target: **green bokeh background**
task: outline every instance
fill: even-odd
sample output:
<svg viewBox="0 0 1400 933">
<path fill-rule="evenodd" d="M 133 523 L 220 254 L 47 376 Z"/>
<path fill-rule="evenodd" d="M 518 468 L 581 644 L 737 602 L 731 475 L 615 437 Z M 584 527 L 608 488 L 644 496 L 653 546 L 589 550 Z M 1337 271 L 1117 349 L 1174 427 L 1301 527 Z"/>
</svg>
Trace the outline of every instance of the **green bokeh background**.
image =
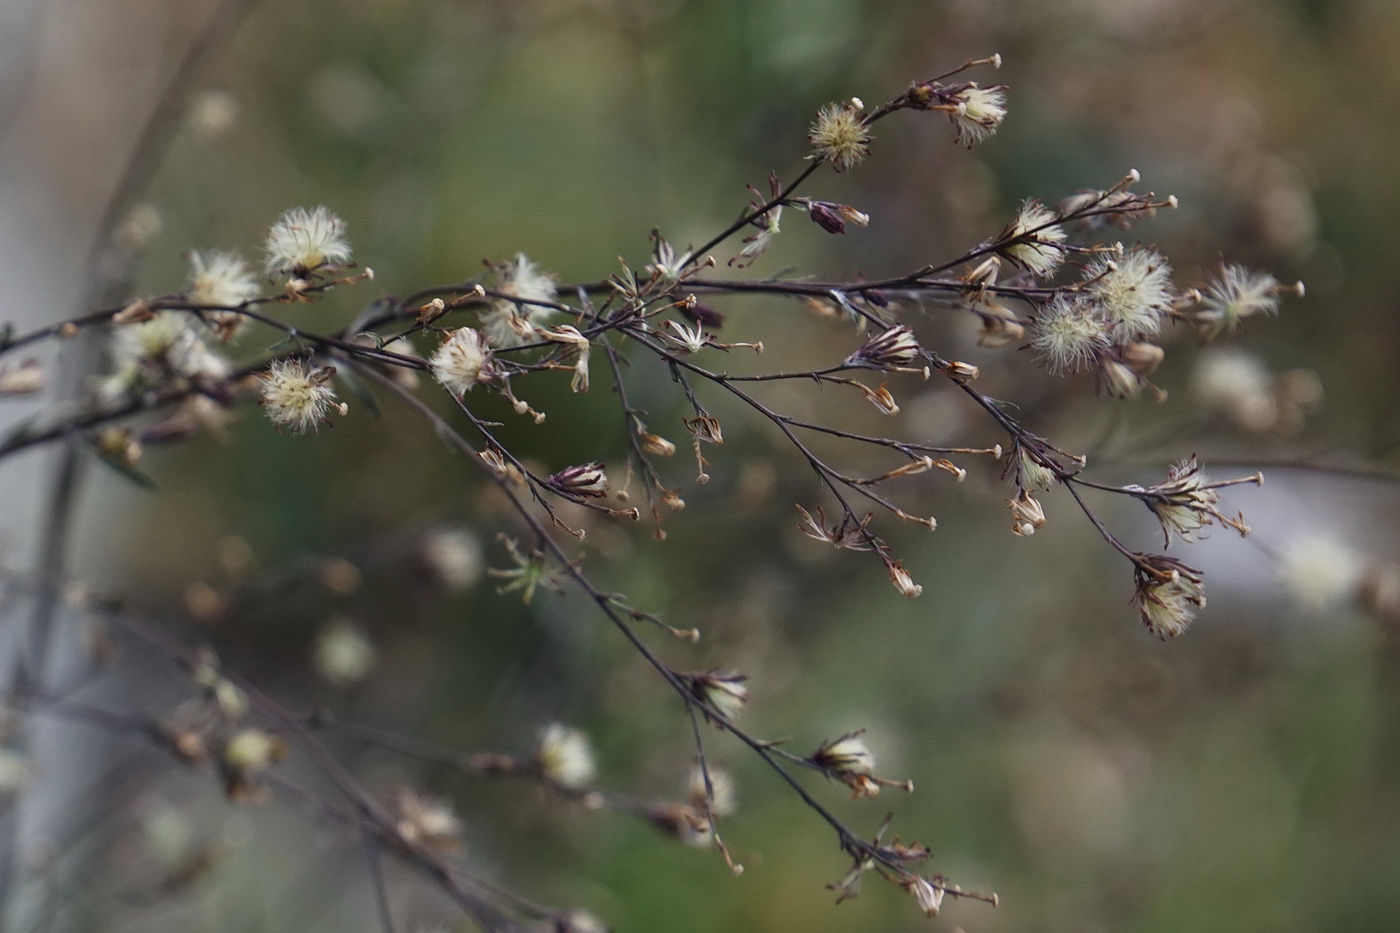
<svg viewBox="0 0 1400 933">
<path fill-rule="evenodd" d="M 966 320 L 934 308 L 916 325 L 931 346 L 982 366 L 985 391 L 1017 399 L 1028 422 L 1070 450 L 1089 450 L 1098 480 L 1152 483 L 1172 458 L 1315 458 L 1346 449 L 1386 465 L 1397 443 L 1395 285 L 1400 6 L 1390 2 L 911 0 L 595 0 L 482 3 L 360 0 L 258 6 L 206 76 L 238 102 L 236 125 L 217 140 L 182 132 L 149 193 L 166 226 L 140 270 L 140 291 L 179 288 L 185 248 L 256 248 L 266 224 L 288 205 L 327 203 L 347 220 L 356 255 L 378 278 L 287 314 L 314 328 L 338 327 L 375 295 L 459 281 L 522 249 L 565 281 L 595 280 L 647 255 L 652 226 L 677 243 L 701 242 L 735 216 L 748 185 L 797 170 L 815 109 L 856 93 L 872 104 L 967 58 L 1000 51 L 1012 112 L 994 140 L 965 153 L 936 115 L 882 121 L 870 162 L 845 176 L 819 175 L 808 193 L 868 210 L 872 226 L 833 239 L 795 214 L 756 272 L 883 277 L 952 255 L 996 232 L 1020 200 L 1109 185 L 1131 167 L 1183 207 L 1133 231 L 1171 256 L 1182 281 L 1204 280 L 1223 255 L 1310 285 L 1277 321 L 1254 322 L 1244 341 L 1276 370 L 1314 369 L 1328 394 L 1300 437 L 1240 437 L 1201 417 L 1188 399 L 1191 341 L 1175 339 L 1159 381 L 1172 398 L 1126 406 L 1041 376 L 1023 353 L 978 351 Z M 1212 604 L 1188 636 L 1163 645 L 1144 634 L 1128 604 L 1131 571 L 1058 496 L 1047 496 L 1048 527 L 1027 541 L 1011 537 L 995 466 L 966 457 L 967 482 L 927 474 L 910 485 L 908 505 L 938 515 L 935 534 L 883 526 L 925 594 L 902 601 L 873 560 L 824 552 L 794 532 L 792 502 L 819 503 L 813 479 L 770 428 L 707 396 L 726 426 L 706 487 L 696 487 L 683 452 L 666 469 L 689 503 L 656 543 L 646 527 L 591 526 L 586 568 L 642 606 L 706 633 L 697 649 L 654 636 L 663 654 L 680 667 L 736 666 L 754 677 L 748 727 L 805 750 L 850 728 L 867 727 L 884 775 L 914 778 L 918 793 L 851 802 L 838 785 L 814 790 L 852 825 L 871 832 L 891 808 L 899 831 L 934 848 L 933 867 L 967 887 L 999 892 L 1001 907 L 949 902 L 939 920 L 925 921 L 905 894 L 871 879 L 862 898 L 834 907 L 824 889 L 848 868 L 829 830 L 742 750 L 716 736 L 711 754 L 738 776 L 742 807 L 725 832 L 745 875 L 731 879 L 717 854 L 682 849 L 625 815 L 577 812 L 519 783 L 489 784 L 349 745 L 335 747 L 376 792 L 406 781 L 452 798 L 467 822 L 468 864 L 541 902 L 584 905 L 623 930 L 749 930 L 1189 931 L 1392 930 L 1400 920 L 1400 660 L 1393 631 L 1346 608 L 1310 615 L 1285 599 L 1268 556 L 1317 528 L 1395 558 L 1393 487 L 1282 470 L 1272 490 L 1233 495 L 1259 534 L 1202 544 Z M 320 437 L 276 436 L 249 408 L 226 444 L 208 438 L 147 461 L 163 486 L 154 498 L 99 481 L 132 519 L 96 530 L 132 587 L 173 605 L 190 579 L 216 579 L 216 541 L 239 535 L 270 573 L 322 554 L 360 562 L 367 583 L 352 599 L 304 587 L 206 635 L 228 659 L 293 703 L 324 702 L 344 716 L 464 749 L 524 750 L 541 722 L 564 718 L 595 736 L 605 786 L 651 798 L 675 794 L 689 766 L 689 727 L 677 703 L 577 593 L 524 606 L 487 584 L 445 599 L 389 558 L 406 532 L 445 521 L 474 528 L 495 567 L 506 562 L 492 535 L 519 530 L 464 459 L 448 454 L 425 427 L 392 405 L 376 420 L 361 407 Z M 275 808 L 248 816 L 258 831 L 206 885 L 149 922 L 205 929 L 370 930 L 376 925 L 359 855 Z M 624 436 L 599 369 L 593 393 L 530 395 L 550 416 L 539 429 L 511 418 L 503 436 L 549 469 L 596 457 L 621 469 Z M 765 341 L 770 354 L 715 366 L 814 366 L 849 353 L 856 337 L 792 302 L 732 300 L 726 339 Z M 333 611 L 361 621 L 383 654 L 372 681 L 347 695 L 314 685 L 306 662 L 311 641 Z M 972 446 L 1001 440 L 947 389 L 909 379 L 892 384 L 906 410 L 895 429 Z M 628 376 L 657 428 L 679 441 L 681 408 L 664 373 L 640 360 Z M 421 880 L 394 873 L 394 901 L 406 928 L 454 916 Z M 802 387 L 768 393 L 777 406 L 868 425 L 874 414 Z M 177 796 L 215 822 L 228 816 L 214 791 L 190 777 Z M 1104 516 L 1145 547 L 1156 532 L 1107 501 Z"/>
</svg>

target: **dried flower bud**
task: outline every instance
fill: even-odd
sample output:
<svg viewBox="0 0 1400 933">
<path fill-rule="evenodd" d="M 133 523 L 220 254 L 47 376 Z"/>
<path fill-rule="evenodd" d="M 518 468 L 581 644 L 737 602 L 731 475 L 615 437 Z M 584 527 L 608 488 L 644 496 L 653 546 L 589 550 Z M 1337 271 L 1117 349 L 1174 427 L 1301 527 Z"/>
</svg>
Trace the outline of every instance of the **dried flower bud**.
<svg viewBox="0 0 1400 933">
<path fill-rule="evenodd" d="M 579 730 L 556 723 L 551 723 L 542 730 L 536 755 L 536 760 L 541 776 L 566 790 L 579 790 L 590 784 L 596 776 L 596 767 L 591 747 L 586 734 Z"/>
<path fill-rule="evenodd" d="M 568 467 L 546 478 L 545 484 L 566 495 L 584 497 L 605 497 L 608 492 L 608 481 L 601 464 L 594 462 Z"/>
<path fill-rule="evenodd" d="M 31 394 L 41 391 L 45 384 L 45 374 L 43 365 L 39 360 L 31 358 L 15 364 L 0 364 L 0 396 Z"/>
<path fill-rule="evenodd" d="M 943 372 L 959 383 L 965 383 L 976 380 L 980 375 L 980 370 L 976 365 L 958 361 L 952 361 L 945 364 L 942 368 Z"/>
<path fill-rule="evenodd" d="M 859 382 L 852 382 L 880 412 L 887 415 L 894 415 L 899 413 L 900 409 L 894 398 L 887 388 L 886 384 L 882 384 L 878 389 L 872 389 Z"/>
<path fill-rule="evenodd" d="M 914 583 L 910 575 L 904 568 L 901 561 L 891 561 L 886 564 L 891 583 L 900 595 L 907 598 L 915 598 L 921 595 L 923 587 Z"/>
<path fill-rule="evenodd" d="M 1012 532 L 1019 536 L 1028 537 L 1045 525 L 1046 519 L 1040 504 L 1029 490 L 1022 489 L 1016 498 L 1007 500 L 1007 506 L 1013 514 Z"/>
<path fill-rule="evenodd" d="M 876 368 L 898 370 L 907 368 L 921 359 L 922 349 L 911 329 L 904 325 L 895 325 L 873 336 L 845 361 L 845 365 L 851 366 L 866 365 Z"/>
<path fill-rule="evenodd" d="M 709 814 L 703 809 L 684 804 L 673 803 L 649 807 L 646 811 L 646 816 L 657 829 L 668 836 L 694 848 L 704 848 L 712 844 L 714 838 Z"/>
<path fill-rule="evenodd" d="M 922 876 L 913 876 L 901 885 L 914 896 L 920 908 L 928 918 L 935 917 L 939 914 L 945 891 L 940 887 L 935 886 Z"/>
<path fill-rule="evenodd" d="M 716 419 L 708 415 L 700 415 L 693 418 L 682 419 L 684 424 L 696 440 L 718 445 L 723 443 L 723 437 L 720 422 Z"/>
<path fill-rule="evenodd" d="M 641 447 L 643 451 L 654 456 L 667 457 L 673 456 L 677 450 L 675 444 L 663 437 L 643 431 L 639 431 L 641 439 Z"/>
<path fill-rule="evenodd" d="M 1141 375 L 1150 375 L 1159 367 L 1165 356 L 1165 352 L 1161 347 L 1154 344 L 1143 342 L 1135 342 L 1122 347 L 1119 351 L 1123 362 L 1135 372 Z"/>
<path fill-rule="evenodd" d="M 977 341 L 978 346 L 990 349 L 999 349 L 1009 345 L 1021 342 L 1025 336 L 1025 327 L 1010 309 L 998 304 L 988 302 L 975 307 L 974 311 L 980 316 L 982 324 Z"/>
</svg>

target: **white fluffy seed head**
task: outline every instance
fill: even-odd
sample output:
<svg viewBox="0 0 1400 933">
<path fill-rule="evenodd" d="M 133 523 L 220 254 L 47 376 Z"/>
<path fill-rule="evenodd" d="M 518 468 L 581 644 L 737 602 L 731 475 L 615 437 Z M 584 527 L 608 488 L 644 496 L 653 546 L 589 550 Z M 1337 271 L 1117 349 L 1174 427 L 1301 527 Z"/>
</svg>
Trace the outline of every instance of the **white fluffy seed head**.
<svg viewBox="0 0 1400 933">
<path fill-rule="evenodd" d="M 335 372 L 332 367 L 312 368 L 303 360 L 280 360 L 272 362 L 266 373 L 262 374 L 261 406 L 275 426 L 300 433 L 316 429 L 327 420 L 327 415 L 336 405 L 335 394 L 328 382 Z M 345 406 L 341 405 L 338 409 L 343 413 Z"/>
<path fill-rule="evenodd" d="M 212 251 L 207 253 L 193 252 L 189 255 L 190 267 L 190 286 L 186 295 L 192 302 L 205 305 L 237 306 L 258 296 L 259 288 L 253 274 L 245 260 L 236 253 L 221 251 Z"/>
<path fill-rule="evenodd" d="M 538 760 L 541 773 L 548 779 L 562 787 L 574 790 L 582 789 L 590 784 L 596 776 L 596 765 L 588 738 L 582 731 L 556 723 L 551 723 L 542 731 L 538 751 Z"/>
<path fill-rule="evenodd" d="M 1020 237 L 1024 239 L 1001 250 L 1002 254 L 1038 278 L 1044 278 L 1053 273 L 1063 261 L 1064 253 L 1062 245 L 1066 238 L 1063 228 L 1056 223 L 1058 215 L 1033 199 L 1025 202 L 1019 210 L 1016 218 L 1002 233 L 999 239 L 1004 240 Z"/>
<path fill-rule="evenodd" d="M 1107 328 L 1088 303 L 1058 294 L 1036 317 L 1032 323 L 1030 344 L 1053 374 L 1060 374 L 1078 371 L 1091 363 L 1108 344 Z"/>
<path fill-rule="evenodd" d="M 1124 250 L 1116 258 L 1101 253 L 1089 264 L 1088 277 L 1092 282 L 1088 290 L 1110 327 L 1115 340 L 1125 342 L 1155 335 L 1159 330 L 1162 317 L 1172 304 L 1171 267 L 1159 253 L 1149 248 L 1136 247 Z"/>
<path fill-rule="evenodd" d="M 271 276 L 280 275 L 300 276 L 324 267 L 335 267 L 344 265 L 350 261 L 351 249 L 345 235 L 345 223 L 325 206 L 318 206 L 310 210 L 303 208 L 292 208 L 283 213 L 269 230 L 265 244 L 267 273 Z"/>
<path fill-rule="evenodd" d="M 810 128 L 808 137 L 816 157 L 832 165 L 835 170 L 844 171 L 859 164 L 868 155 L 870 135 L 856 107 L 850 104 L 839 104 L 833 103 L 822 108 Z"/>
<path fill-rule="evenodd" d="M 460 328 L 454 332 L 430 358 L 429 363 L 434 378 L 447 389 L 460 397 L 480 382 L 487 381 L 493 377 L 492 352 L 483 333 L 471 328 Z"/>
</svg>

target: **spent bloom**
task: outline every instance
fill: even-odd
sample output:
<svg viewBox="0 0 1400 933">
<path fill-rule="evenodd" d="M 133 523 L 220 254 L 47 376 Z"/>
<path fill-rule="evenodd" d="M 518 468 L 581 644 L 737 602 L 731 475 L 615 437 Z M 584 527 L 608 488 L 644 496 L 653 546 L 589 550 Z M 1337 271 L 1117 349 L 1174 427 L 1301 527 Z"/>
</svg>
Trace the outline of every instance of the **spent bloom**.
<svg viewBox="0 0 1400 933">
<path fill-rule="evenodd" d="M 863 729 L 823 743 L 807 760 L 821 768 L 842 775 L 873 776 L 875 761 L 873 753 L 862 738 Z"/>
<path fill-rule="evenodd" d="M 1060 266 L 1064 257 L 1065 230 L 1057 223 L 1058 215 L 1032 199 L 1022 205 L 1015 219 L 999 234 L 998 241 L 1016 240 L 998 252 L 1038 278 L 1048 277 Z"/>
<path fill-rule="evenodd" d="M 902 885 L 915 897 L 920 908 L 928 918 L 936 917 L 939 913 L 944 896 L 944 890 L 934 885 L 923 877 L 915 875 Z"/>
<path fill-rule="evenodd" d="M 1101 253 L 1090 263 L 1087 274 L 1091 283 L 1087 290 L 1120 343 L 1156 334 L 1162 318 L 1172 304 L 1171 268 L 1165 259 L 1153 249 L 1137 247 L 1124 251 L 1116 257 Z"/>
<path fill-rule="evenodd" d="M 1007 116 L 1005 87 L 1000 85 L 980 87 L 973 81 L 963 85 L 947 88 L 942 96 L 946 102 L 943 108 L 954 126 L 957 142 L 969 148 L 993 135 Z"/>
<path fill-rule="evenodd" d="M 848 102 L 828 104 L 819 111 L 817 118 L 810 128 L 808 136 L 813 148 L 813 157 L 829 163 L 838 171 L 844 171 L 858 165 L 868 155 L 870 134 L 860 114 L 861 106 L 853 100 Z"/>
<path fill-rule="evenodd" d="M 433 377 L 453 394 L 462 396 L 480 382 L 488 381 L 494 377 L 493 358 L 487 339 L 481 332 L 471 328 L 464 327 L 454 331 L 430 358 L 429 363 Z"/>
<path fill-rule="evenodd" d="M 1273 276 L 1266 273 L 1255 273 L 1239 265 L 1232 264 L 1224 266 L 1218 278 L 1212 281 L 1201 296 L 1199 307 L 1192 312 L 1191 317 L 1203 339 L 1212 339 L 1224 331 L 1233 331 L 1241 320 L 1261 314 L 1274 314 L 1278 311 L 1280 286 Z M 1301 295 L 1302 287 L 1300 283 L 1295 288 Z"/>
<path fill-rule="evenodd" d="M 921 359 L 922 349 L 910 328 L 901 324 L 889 328 L 873 336 L 846 360 L 846 365 L 863 365 L 883 369 L 906 369 Z"/>
<path fill-rule="evenodd" d="M 228 362 L 210 348 L 192 316 L 179 311 L 159 311 L 138 322 L 116 324 L 110 351 L 115 371 L 98 385 L 98 392 L 103 399 L 109 401 L 136 387 L 157 385 L 171 376 L 199 379 L 218 380 L 228 375 Z"/>
<path fill-rule="evenodd" d="M 692 694 L 712 707 L 726 720 L 731 722 L 739 718 L 745 708 L 749 698 L 749 692 L 746 684 L 747 676 L 730 672 L 711 671 L 689 675 L 686 680 Z"/>
<path fill-rule="evenodd" d="M 455 851 L 461 847 L 462 824 L 450 804 L 443 801 L 419 795 L 410 790 L 404 789 L 396 793 L 395 802 L 398 818 L 396 829 L 402 839 L 411 844 L 421 845 L 431 851 L 444 854 Z"/>
<path fill-rule="evenodd" d="M 568 467 L 549 476 L 543 481 L 546 485 L 564 494 L 583 497 L 602 497 L 607 495 L 609 486 L 607 477 L 601 464 L 596 462 L 592 462 Z"/>
<path fill-rule="evenodd" d="M 578 790 L 590 784 L 596 775 L 596 767 L 591 747 L 587 735 L 580 730 L 552 722 L 542 730 L 536 755 L 540 772 L 545 778 L 561 787 L 571 790 Z"/>
<path fill-rule="evenodd" d="M 267 372 L 261 375 L 262 385 L 260 404 L 275 426 L 289 429 L 296 433 L 304 433 L 328 421 L 327 416 L 333 409 L 344 415 L 348 408 L 343 402 L 337 405 L 334 391 L 329 384 L 335 372 L 334 366 L 313 367 L 303 360 L 273 360 Z"/>
<path fill-rule="evenodd" d="M 267 275 L 287 275 L 301 278 L 324 267 L 338 267 L 349 263 L 352 251 L 345 235 L 345 224 L 339 217 L 323 205 L 313 209 L 293 208 L 283 213 L 269 230 L 265 245 Z"/>
<path fill-rule="evenodd" d="M 497 291 L 509 297 L 495 301 L 480 317 L 482 327 L 490 343 L 495 347 L 504 348 L 519 346 L 534 340 L 538 330 L 546 325 L 556 312 L 548 306 L 557 302 L 557 292 L 554 280 L 523 253 L 518 253 L 515 259 L 492 267 Z"/>
<path fill-rule="evenodd" d="M 1075 372 L 1092 362 L 1107 346 L 1107 333 L 1103 322 L 1094 312 L 1094 308 L 1086 302 L 1072 299 L 1060 293 L 1032 321 L 1030 345 L 1053 374 Z"/>
<path fill-rule="evenodd" d="M 1195 541 L 1200 529 L 1217 521 L 1238 531 L 1242 536 L 1247 534 L 1249 529 L 1244 523 L 1242 515 L 1231 519 L 1218 510 L 1219 497 L 1218 484 L 1212 484 L 1202 471 L 1197 458 L 1193 455 L 1169 468 L 1166 482 L 1138 491 L 1138 496 L 1157 517 L 1162 527 L 1165 539 L 1169 542 L 1171 533 L 1175 532 L 1185 541 Z M 1262 482 L 1262 475 L 1257 475 L 1238 482 Z M 1138 487 L 1127 487 L 1131 492 Z"/>
<path fill-rule="evenodd" d="M 1135 570 L 1136 586 L 1133 602 L 1149 632 L 1164 640 L 1176 637 L 1186 631 L 1195 619 L 1196 614 L 1206 603 L 1202 579 L 1199 573 L 1176 560 L 1163 556 L 1152 556 L 1144 559 L 1148 566 L 1139 565 Z"/>
<path fill-rule="evenodd" d="M 737 794 L 734 780 L 728 772 L 714 767 L 703 768 L 698 765 L 690 772 L 687 783 L 687 794 L 690 805 L 697 810 L 706 811 L 720 817 L 731 815 L 737 807 Z M 706 783 L 706 771 L 710 780 L 708 790 Z"/>
<path fill-rule="evenodd" d="M 259 292 L 258 284 L 246 261 L 236 253 L 223 251 L 191 252 L 189 256 L 190 266 L 188 297 L 194 303 L 229 307 L 238 306 L 256 297 Z"/>
</svg>

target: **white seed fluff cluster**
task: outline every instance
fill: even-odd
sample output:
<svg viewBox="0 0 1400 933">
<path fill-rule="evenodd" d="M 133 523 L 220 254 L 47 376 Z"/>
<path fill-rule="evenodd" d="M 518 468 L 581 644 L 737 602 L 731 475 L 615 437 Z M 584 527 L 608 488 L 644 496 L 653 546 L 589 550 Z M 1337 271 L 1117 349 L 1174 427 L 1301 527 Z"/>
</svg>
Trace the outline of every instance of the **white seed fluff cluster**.
<svg viewBox="0 0 1400 933">
<path fill-rule="evenodd" d="M 327 367 L 312 369 L 306 362 L 299 360 L 279 360 L 271 363 L 268 371 L 262 375 L 261 405 L 274 425 L 300 433 L 317 428 L 336 405 L 335 393 L 328 383 L 333 372 Z M 342 404 L 337 409 L 343 414 L 346 407 Z"/>
<path fill-rule="evenodd" d="M 582 731 L 556 723 L 551 723 L 542 731 L 538 751 L 538 759 L 541 772 L 546 778 L 565 788 L 577 790 L 585 787 L 591 783 L 596 775 L 596 766 L 587 736 Z"/>
<path fill-rule="evenodd" d="M 556 303 L 557 295 L 554 281 L 522 252 L 514 260 L 494 267 L 497 291 L 515 298 L 520 301 L 498 300 L 480 316 L 482 329 L 491 345 L 500 348 L 514 347 L 534 341 L 537 330 L 547 325 L 555 313 L 554 309 L 530 302 Z"/>
<path fill-rule="evenodd" d="M 325 206 L 318 206 L 314 209 L 292 208 L 283 213 L 269 230 L 265 245 L 267 275 L 290 275 L 299 277 L 323 267 L 338 267 L 350 262 L 351 250 L 345 235 L 345 223 Z"/>
<path fill-rule="evenodd" d="M 1240 321 L 1258 314 L 1276 314 L 1279 304 L 1277 279 L 1266 273 L 1256 273 L 1238 265 L 1225 265 L 1219 278 L 1210 284 L 1202 296 L 1200 304 L 1193 317 L 1204 338 L 1211 339 L 1223 331 L 1233 331 Z"/>
<path fill-rule="evenodd" d="M 460 396 L 471 390 L 478 383 L 492 378 L 492 352 L 481 332 L 471 328 L 460 328 L 452 333 L 448 340 L 433 354 L 429 361 L 433 378 L 454 394 Z"/>
<path fill-rule="evenodd" d="M 808 136 L 815 157 L 830 164 L 837 171 L 844 171 L 858 165 L 868 155 L 870 135 L 856 107 L 850 104 L 831 103 L 822 108 L 809 130 Z"/>
<path fill-rule="evenodd" d="M 1005 89 L 1000 86 L 982 88 L 972 83 L 955 95 L 957 106 L 955 110 L 949 111 L 948 115 L 955 128 L 957 142 L 969 148 L 993 135 L 997 130 L 1007 114 Z"/>
<path fill-rule="evenodd" d="M 1090 304 L 1058 294 L 1047 307 L 1039 313 L 1031 325 L 1031 345 L 1054 374 L 1075 372 L 1093 362 L 1097 354 L 1107 346 L 1106 327 Z"/>
<path fill-rule="evenodd" d="M 1020 237 L 1024 239 L 1001 250 L 1005 256 L 1038 278 L 1043 278 L 1053 273 L 1063 261 L 1064 251 L 1061 245 L 1066 239 L 1065 231 L 1056 222 L 1058 215 L 1034 200 L 1028 200 L 1021 207 L 1015 220 L 1004 230 L 999 239 L 1004 240 Z"/>
<path fill-rule="evenodd" d="M 1163 256 L 1149 248 L 1135 247 L 1122 251 L 1117 257 L 1101 254 L 1089 265 L 1088 276 L 1093 281 L 1088 290 L 1111 328 L 1115 340 L 1123 343 L 1157 334 L 1162 318 L 1172 303 L 1171 268 Z"/>
<path fill-rule="evenodd" d="M 158 384 L 170 376 L 216 380 L 225 378 L 229 371 L 228 362 L 207 345 L 203 328 L 198 326 L 195 318 L 183 312 L 160 311 L 144 322 L 115 325 L 110 349 L 114 372 L 99 383 L 97 390 L 100 398 L 109 402 L 134 389 Z"/>
<path fill-rule="evenodd" d="M 193 303 L 230 307 L 238 306 L 256 297 L 259 292 L 258 284 L 246 261 L 236 253 L 221 251 L 214 251 L 206 253 L 194 252 L 190 253 L 190 286 L 186 295 Z"/>
</svg>

